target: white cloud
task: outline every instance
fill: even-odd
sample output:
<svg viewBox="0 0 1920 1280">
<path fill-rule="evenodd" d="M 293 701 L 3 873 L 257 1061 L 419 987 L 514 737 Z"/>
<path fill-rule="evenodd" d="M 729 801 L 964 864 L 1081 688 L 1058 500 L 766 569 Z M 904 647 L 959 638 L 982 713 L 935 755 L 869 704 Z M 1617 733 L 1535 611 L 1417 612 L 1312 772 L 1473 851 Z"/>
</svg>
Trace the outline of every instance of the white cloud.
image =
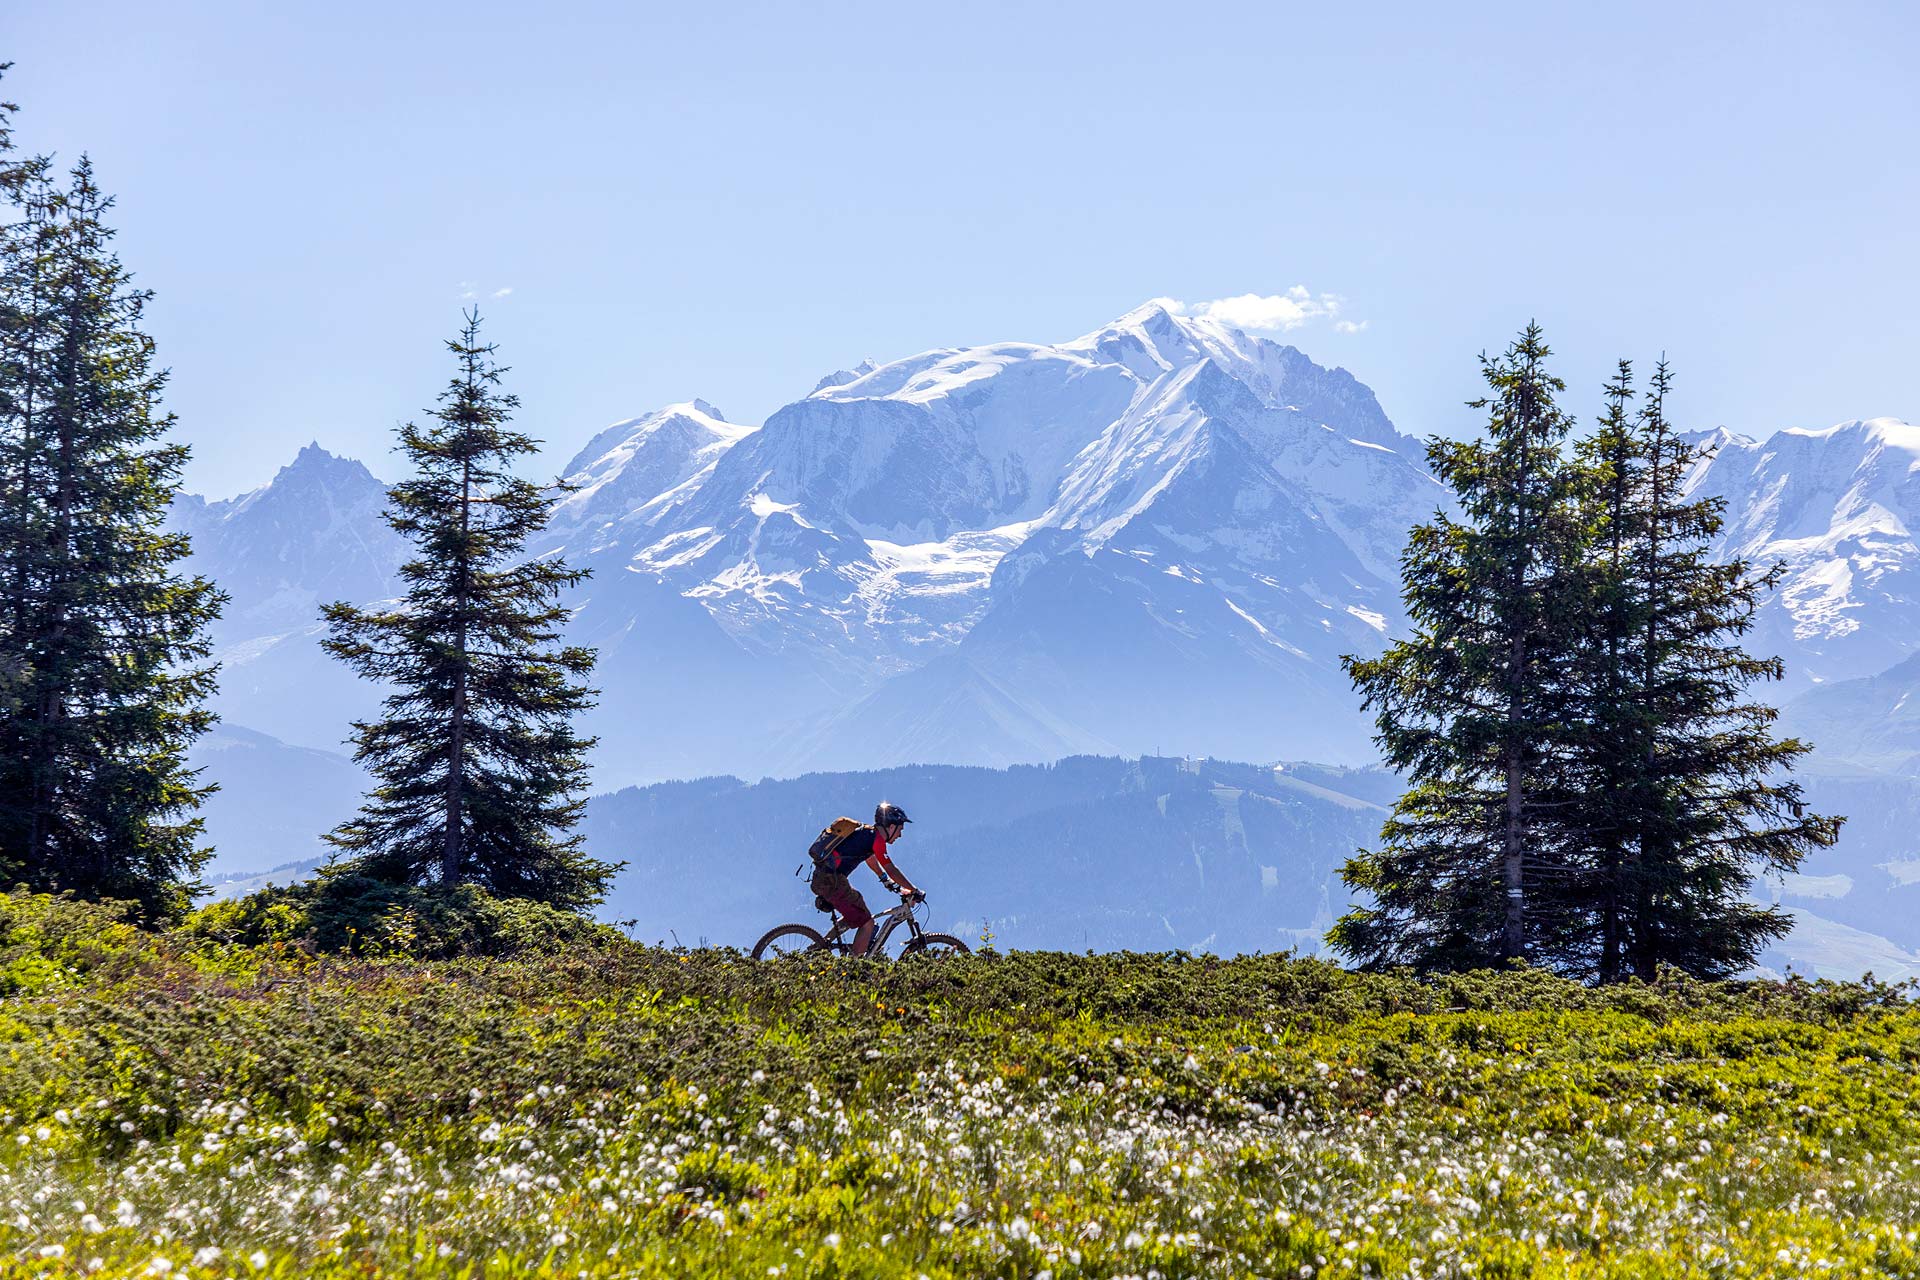
<svg viewBox="0 0 1920 1280">
<path fill-rule="evenodd" d="M 515 292 L 511 286 L 496 289 L 491 296 L 496 299 L 504 298 Z"/>
<path fill-rule="evenodd" d="M 1358 333 L 1366 327 L 1366 322 L 1339 319 L 1345 300 L 1342 296 L 1330 293 L 1314 293 L 1301 284 L 1281 294 L 1267 295 L 1245 294 L 1227 298 L 1190 304 L 1171 299 L 1155 300 L 1177 313 L 1210 318 L 1237 328 L 1274 331 L 1291 331 L 1317 320 L 1334 320 L 1336 330 L 1343 333 Z"/>
</svg>

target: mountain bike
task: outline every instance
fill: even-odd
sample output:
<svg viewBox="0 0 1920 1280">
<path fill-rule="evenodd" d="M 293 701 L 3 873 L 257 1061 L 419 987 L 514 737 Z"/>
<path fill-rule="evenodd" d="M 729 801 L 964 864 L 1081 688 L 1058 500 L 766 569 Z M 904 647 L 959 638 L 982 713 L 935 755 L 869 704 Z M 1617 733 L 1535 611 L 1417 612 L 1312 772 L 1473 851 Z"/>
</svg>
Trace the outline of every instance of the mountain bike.
<svg viewBox="0 0 1920 1280">
<path fill-rule="evenodd" d="M 905 900 L 876 916 L 877 928 L 867 956 L 882 959 L 895 959 L 886 949 L 897 928 L 904 925 L 907 936 L 900 948 L 897 959 L 970 954 L 967 944 L 949 934 L 924 931 L 914 911 L 919 902 Z M 816 896 L 815 905 L 833 920 L 832 928 L 824 935 L 810 926 L 797 923 L 781 925 L 769 931 L 756 944 L 751 954 L 755 960 L 805 955 L 837 954 L 851 955 L 855 930 L 836 918 L 831 904 Z"/>
</svg>

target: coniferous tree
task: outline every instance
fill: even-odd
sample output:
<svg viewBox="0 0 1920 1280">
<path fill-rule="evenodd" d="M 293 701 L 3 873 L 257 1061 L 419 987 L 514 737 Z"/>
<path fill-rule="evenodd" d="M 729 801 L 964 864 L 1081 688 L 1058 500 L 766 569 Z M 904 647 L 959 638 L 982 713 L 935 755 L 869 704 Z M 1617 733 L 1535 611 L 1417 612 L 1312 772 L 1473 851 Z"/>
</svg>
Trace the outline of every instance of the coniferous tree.
<svg viewBox="0 0 1920 1280">
<path fill-rule="evenodd" d="M 592 742 L 573 733 L 572 716 L 591 705 L 595 693 L 583 682 L 595 659 L 590 649 L 560 644 L 561 590 L 588 576 L 555 558 L 526 559 L 524 545 L 548 520 L 554 497 L 511 472 L 512 462 L 536 449 L 536 441 L 507 426 L 519 401 L 497 389 L 502 373 L 480 340 L 477 310 L 449 348 L 459 365 L 428 426 L 405 425 L 399 439 L 417 474 L 392 488 L 387 520 L 419 553 L 400 570 L 408 590 L 398 608 L 366 611 L 341 602 L 327 606 L 328 650 L 364 675 L 397 685 L 380 720 L 356 724 L 357 757 L 379 781 L 362 812 L 327 838 L 350 857 L 343 868 L 396 884 L 473 883 L 495 894 L 579 909 L 600 900 L 615 866 L 586 857 L 575 834 Z"/>
<path fill-rule="evenodd" d="M 210 790 L 185 763 L 186 748 L 214 722 L 203 703 L 214 687 L 207 630 L 224 598 L 208 581 L 178 572 L 188 541 L 162 527 L 189 451 L 164 439 L 175 420 L 157 407 L 167 375 L 153 366 L 153 342 L 139 327 L 149 293 L 136 289 L 110 247 L 104 216 L 112 206 L 83 158 L 63 190 L 50 184 L 44 161 L 12 166 L 13 217 L 0 244 L 0 561 L 6 594 L 0 641 L 0 873 L 32 887 L 135 901 L 150 920 L 175 917 L 188 908 L 204 858 L 196 807 Z"/>
<path fill-rule="evenodd" d="M 1567 693 L 1562 664 L 1580 549 L 1576 475 L 1561 451 L 1571 423 L 1554 403 L 1564 384 L 1545 369 L 1550 351 L 1532 324 L 1501 357 L 1481 360 L 1491 394 L 1472 406 L 1490 411 L 1485 441 L 1430 441 L 1429 465 L 1459 497 L 1460 519 L 1441 516 L 1413 531 L 1402 562 L 1404 595 L 1416 634 L 1373 660 L 1346 659 L 1350 675 L 1376 717 L 1378 743 L 1388 764 L 1408 775 L 1411 784 L 1383 829 L 1381 846 L 1347 862 L 1342 875 L 1373 900 L 1345 916 L 1328 936 L 1337 950 L 1368 967 L 1408 964 L 1423 969 L 1463 969 L 1527 958 L 1564 965 L 1581 937 L 1573 857 L 1555 818 L 1571 802 L 1562 762 Z"/>
<path fill-rule="evenodd" d="M 1592 435 L 1580 442 L 1577 453 L 1583 472 L 1588 547 L 1580 609 L 1585 622 L 1575 654 L 1573 772 L 1583 801 L 1567 814 L 1575 839 L 1585 848 L 1583 888 L 1593 938 L 1594 976 L 1604 983 L 1618 980 L 1624 963 L 1627 916 L 1632 903 L 1629 868 L 1635 846 L 1633 793 L 1640 784 L 1653 710 L 1641 696 L 1639 654 L 1644 637 L 1646 599 L 1633 570 L 1646 529 L 1646 442 L 1628 408 L 1634 396 L 1631 362 L 1620 360 L 1604 391 L 1606 406 Z"/>
<path fill-rule="evenodd" d="M 1625 361 L 1608 389 L 1609 409 L 1582 454 L 1592 473 L 1590 533 L 1595 543 L 1587 619 L 1574 660 L 1591 695 L 1575 743 L 1582 804 L 1573 835 L 1587 844 L 1599 945 L 1598 979 L 1651 978 L 1663 963 L 1703 977 L 1727 977 L 1750 966 L 1766 943 L 1790 931 L 1789 916 L 1751 901 L 1753 875 L 1794 870 L 1809 851 L 1836 841 L 1841 820 L 1808 813 L 1790 767 L 1810 749 L 1798 740 L 1773 738 L 1774 709 L 1743 699 L 1750 685 L 1782 676 L 1781 659 L 1753 657 L 1739 646 L 1763 594 L 1777 583 L 1782 566 L 1756 575 L 1748 562 L 1713 563 L 1709 548 L 1721 525 L 1721 500 L 1684 497 L 1685 476 L 1700 455 L 1674 432 L 1664 409 L 1672 378 L 1663 360 L 1637 418 L 1625 413 L 1630 385 Z"/>
</svg>

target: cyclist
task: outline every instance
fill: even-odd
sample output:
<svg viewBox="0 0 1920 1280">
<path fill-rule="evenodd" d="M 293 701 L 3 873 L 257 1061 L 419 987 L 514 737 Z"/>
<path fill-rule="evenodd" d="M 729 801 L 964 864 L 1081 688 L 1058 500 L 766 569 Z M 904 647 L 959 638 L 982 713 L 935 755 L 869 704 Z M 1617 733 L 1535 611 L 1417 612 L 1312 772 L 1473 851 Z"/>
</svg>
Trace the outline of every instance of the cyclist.
<svg viewBox="0 0 1920 1280">
<path fill-rule="evenodd" d="M 885 888 L 910 901 L 924 901 L 924 896 L 889 859 L 887 848 L 902 838 L 906 824 L 912 821 L 899 806 L 883 801 L 876 808 L 872 825 L 858 827 L 827 850 L 811 877 L 810 888 L 839 912 L 844 925 L 858 927 L 851 952 L 855 956 L 866 955 L 877 925 L 860 892 L 852 887 L 848 874 L 862 864 L 871 865 Z"/>
</svg>

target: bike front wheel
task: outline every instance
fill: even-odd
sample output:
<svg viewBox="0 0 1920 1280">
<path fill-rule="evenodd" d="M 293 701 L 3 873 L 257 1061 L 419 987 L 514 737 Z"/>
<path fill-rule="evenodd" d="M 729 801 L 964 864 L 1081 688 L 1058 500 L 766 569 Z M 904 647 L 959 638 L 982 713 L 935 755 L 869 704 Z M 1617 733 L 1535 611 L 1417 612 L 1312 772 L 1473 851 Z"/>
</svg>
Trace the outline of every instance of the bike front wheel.
<svg viewBox="0 0 1920 1280">
<path fill-rule="evenodd" d="M 828 950 L 828 944 L 820 933 L 806 925 L 788 924 L 772 929 L 757 942 L 751 953 L 753 960 L 775 959 Z"/>
<path fill-rule="evenodd" d="M 901 952 L 901 961 L 916 958 L 940 958 L 970 954 L 970 950 L 966 944 L 952 935 L 937 933 L 922 933 L 905 944 Z"/>
</svg>

